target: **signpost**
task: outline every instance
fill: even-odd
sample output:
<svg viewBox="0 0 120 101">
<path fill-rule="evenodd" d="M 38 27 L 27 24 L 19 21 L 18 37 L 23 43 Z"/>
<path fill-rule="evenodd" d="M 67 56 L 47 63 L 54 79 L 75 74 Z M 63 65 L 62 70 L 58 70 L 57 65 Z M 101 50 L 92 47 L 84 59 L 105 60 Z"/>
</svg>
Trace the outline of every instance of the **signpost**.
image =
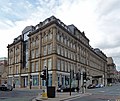
<svg viewBox="0 0 120 101">
<path fill-rule="evenodd" d="M 45 80 L 46 82 L 46 87 L 43 91 L 42 96 L 43 99 L 47 99 L 48 98 L 47 94 L 48 82 L 48 69 L 45 65 L 45 67 L 42 71 L 41 75 L 39 76 L 43 79 L 41 80 Z"/>
</svg>

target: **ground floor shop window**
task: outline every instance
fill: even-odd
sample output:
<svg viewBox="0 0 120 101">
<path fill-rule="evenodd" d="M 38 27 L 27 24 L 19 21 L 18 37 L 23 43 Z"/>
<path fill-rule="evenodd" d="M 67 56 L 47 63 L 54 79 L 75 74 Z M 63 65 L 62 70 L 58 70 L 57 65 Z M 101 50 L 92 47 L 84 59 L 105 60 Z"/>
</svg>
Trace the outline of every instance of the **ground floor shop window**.
<svg viewBox="0 0 120 101">
<path fill-rule="evenodd" d="M 28 85 L 28 76 L 24 77 L 24 87 L 27 87 Z"/>
<path fill-rule="evenodd" d="M 8 84 L 12 85 L 12 77 L 9 77 L 8 80 Z"/>
<path fill-rule="evenodd" d="M 52 74 L 49 74 L 48 79 L 48 86 L 52 86 Z M 42 80 L 42 86 L 46 86 L 46 80 Z"/>
<path fill-rule="evenodd" d="M 46 86 L 46 81 L 44 80 L 42 80 L 42 86 Z"/>
<path fill-rule="evenodd" d="M 70 81 L 70 76 L 68 75 L 62 75 L 58 74 L 57 77 L 58 82 L 58 86 L 63 85 L 69 85 Z"/>
<path fill-rule="evenodd" d="M 38 75 L 34 75 L 32 76 L 33 80 L 33 86 L 38 86 L 39 84 L 39 82 Z"/>
<path fill-rule="evenodd" d="M 58 74 L 58 86 L 62 85 L 60 83 L 60 76 Z"/>
<path fill-rule="evenodd" d="M 48 85 L 48 86 L 52 86 L 52 74 L 49 74 Z"/>
<path fill-rule="evenodd" d="M 64 85 L 64 76 L 62 76 L 62 85 Z"/>
<path fill-rule="evenodd" d="M 20 85 L 19 77 L 15 77 L 13 81 L 14 88 L 16 86 L 18 86 Z"/>
<path fill-rule="evenodd" d="M 65 76 L 65 85 L 69 85 L 69 77 L 67 76 Z"/>
</svg>

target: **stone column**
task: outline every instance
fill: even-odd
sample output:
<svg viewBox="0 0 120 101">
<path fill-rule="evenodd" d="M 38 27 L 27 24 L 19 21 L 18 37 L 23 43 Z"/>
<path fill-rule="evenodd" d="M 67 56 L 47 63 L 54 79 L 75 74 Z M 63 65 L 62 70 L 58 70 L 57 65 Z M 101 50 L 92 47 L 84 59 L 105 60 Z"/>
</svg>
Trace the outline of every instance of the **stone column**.
<svg viewBox="0 0 120 101">
<path fill-rule="evenodd" d="M 104 81 L 105 78 L 103 73 L 102 78 L 102 82 L 104 86 L 105 84 L 105 79 Z"/>
<path fill-rule="evenodd" d="M 56 81 L 57 83 L 57 79 L 56 66 L 56 61 L 57 63 L 56 59 L 57 59 L 56 55 L 53 55 L 53 66 L 52 70 L 53 68 L 52 75 L 52 86 L 57 86 Z"/>
<path fill-rule="evenodd" d="M 41 89 L 42 88 L 41 83 L 41 77 L 40 79 L 41 72 L 39 72 L 38 76 L 39 88 Z"/>
<path fill-rule="evenodd" d="M 22 79 L 20 74 L 19 76 L 19 88 L 23 87 L 22 86 Z"/>
<path fill-rule="evenodd" d="M 42 70 L 41 66 L 43 65 L 41 65 L 42 63 L 41 57 L 42 53 L 42 32 L 40 30 L 39 35 L 39 71 L 43 71 Z M 40 79 L 41 72 L 39 72 L 38 76 L 40 76 L 38 77 L 39 83 L 39 88 L 41 89 L 42 88 L 42 84 L 41 77 Z"/>
<path fill-rule="evenodd" d="M 90 84 L 92 84 L 92 76 L 90 76 Z"/>
<path fill-rule="evenodd" d="M 102 78 L 98 78 L 98 83 L 101 84 L 102 82 Z"/>
<path fill-rule="evenodd" d="M 54 27 L 51 29 L 53 34 L 52 36 L 53 42 L 52 53 L 56 53 L 57 49 L 56 51 L 57 47 L 56 49 L 57 45 L 56 40 L 57 31 L 56 27 Z"/>
<path fill-rule="evenodd" d="M 82 87 L 83 83 L 83 71 L 81 71 L 81 81 L 80 82 Z"/>
<path fill-rule="evenodd" d="M 55 54 L 53 54 L 53 60 L 52 63 L 53 63 L 52 67 L 53 65 L 52 70 L 53 68 L 52 75 L 52 86 L 57 86 L 58 81 L 57 80 L 56 66 L 57 64 L 56 65 L 57 61 L 57 55 Z M 53 42 L 52 49 L 52 53 L 56 53 L 56 45 L 57 47 L 56 41 L 56 37 L 57 31 L 56 27 L 51 28 L 50 30 L 52 33 L 52 38 Z"/>
<path fill-rule="evenodd" d="M 30 72 L 28 75 L 28 87 L 30 90 Z"/>
<path fill-rule="evenodd" d="M 29 56 L 28 59 L 29 57 L 28 62 L 28 84 L 29 88 L 31 88 L 30 85 L 30 81 L 31 69 L 31 62 L 30 64 L 31 58 L 31 37 L 28 41 L 29 45 L 28 43 L 29 47 L 28 45 L 28 52 Z"/>
</svg>

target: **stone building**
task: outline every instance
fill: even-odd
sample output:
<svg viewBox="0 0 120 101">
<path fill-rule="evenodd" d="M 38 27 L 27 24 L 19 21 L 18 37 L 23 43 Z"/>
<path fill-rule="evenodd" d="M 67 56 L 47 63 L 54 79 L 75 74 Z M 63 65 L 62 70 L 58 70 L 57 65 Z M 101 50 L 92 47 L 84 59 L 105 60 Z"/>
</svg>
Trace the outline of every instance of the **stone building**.
<svg viewBox="0 0 120 101">
<path fill-rule="evenodd" d="M 0 85 L 4 83 L 6 80 L 7 82 L 7 76 L 8 72 L 7 65 L 7 58 L 5 57 L 1 57 L 0 60 Z"/>
<path fill-rule="evenodd" d="M 117 74 L 116 66 L 112 58 L 113 57 L 108 57 L 107 60 L 107 79 L 108 77 L 107 82 L 110 83 L 114 83 L 118 81 L 117 77 L 118 79 Z"/>
<path fill-rule="evenodd" d="M 99 49 L 93 49 L 89 44 L 89 40 L 85 35 L 85 33 L 80 31 L 78 28 L 73 25 L 66 25 L 61 21 L 52 15 L 51 17 L 46 19 L 35 26 L 28 26 L 23 30 L 21 35 L 14 39 L 13 43 L 12 44 L 8 44 L 7 49 L 8 47 L 8 61 L 9 73 L 8 77 L 11 84 L 15 83 L 16 87 L 25 87 L 40 88 L 45 85 L 45 81 L 40 78 L 40 76 L 42 69 L 46 66 L 48 69 L 49 76 L 49 80 L 48 85 L 51 86 L 56 86 L 56 87 L 61 84 L 64 85 L 69 85 L 70 81 L 70 70 L 74 70 L 74 75 L 75 77 L 77 72 L 81 73 L 79 86 L 83 86 L 83 73 L 84 71 L 87 75 L 87 84 L 94 83 L 101 83 L 105 85 L 106 85 L 107 77 L 107 58 L 105 54 Z M 31 86 L 30 84 L 31 81 Z"/>
<path fill-rule="evenodd" d="M 117 71 L 117 82 L 120 82 L 120 71 Z"/>
</svg>

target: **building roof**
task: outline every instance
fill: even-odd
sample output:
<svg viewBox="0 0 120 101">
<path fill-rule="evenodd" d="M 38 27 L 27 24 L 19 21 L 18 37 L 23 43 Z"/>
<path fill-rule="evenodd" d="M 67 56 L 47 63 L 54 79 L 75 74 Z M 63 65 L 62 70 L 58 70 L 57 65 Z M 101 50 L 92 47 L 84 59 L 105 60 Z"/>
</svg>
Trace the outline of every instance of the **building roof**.
<svg viewBox="0 0 120 101">
<path fill-rule="evenodd" d="M 107 64 L 113 64 L 114 63 L 112 57 L 107 57 Z"/>
</svg>

